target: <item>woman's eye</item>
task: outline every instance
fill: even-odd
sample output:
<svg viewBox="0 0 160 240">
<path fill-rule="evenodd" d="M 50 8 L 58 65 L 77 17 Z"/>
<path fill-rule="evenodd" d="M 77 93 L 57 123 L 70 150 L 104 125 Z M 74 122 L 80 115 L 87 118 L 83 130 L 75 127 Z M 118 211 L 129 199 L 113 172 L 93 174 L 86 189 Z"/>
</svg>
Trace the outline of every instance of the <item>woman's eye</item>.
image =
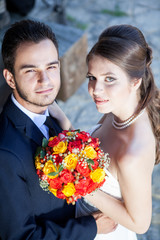
<svg viewBox="0 0 160 240">
<path fill-rule="evenodd" d="M 89 81 L 95 81 L 97 79 L 93 76 L 87 76 L 85 77 L 89 79 Z"/>
<path fill-rule="evenodd" d="M 106 80 L 105 81 L 109 83 L 111 83 L 116 80 L 112 77 L 106 77 Z"/>
</svg>

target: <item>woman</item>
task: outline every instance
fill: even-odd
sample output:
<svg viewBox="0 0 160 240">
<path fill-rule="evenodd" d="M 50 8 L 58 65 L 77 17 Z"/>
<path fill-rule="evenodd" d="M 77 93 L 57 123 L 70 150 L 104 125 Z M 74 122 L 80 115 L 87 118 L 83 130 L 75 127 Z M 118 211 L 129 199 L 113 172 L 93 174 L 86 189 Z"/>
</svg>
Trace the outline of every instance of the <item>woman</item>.
<svg viewBox="0 0 160 240">
<path fill-rule="evenodd" d="M 96 104 L 98 111 L 105 114 L 100 124 L 93 131 L 92 136 L 100 139 L 102 149 L 110 154 L 111 162 L 109 167 L 108 178 L 101 190 L 97 191 L 91 196 L 87 196 L 86 199 L 104 213 L 116 222 L 120 224 L 116 231 L 105 236 L 104 239 L 131 239 L 136 239 L 135 234 L 127 230 L 127 229 L 140 234 L 146 232 L 150 224 L 152 208 L 151 195 L 151 178 L 154 164 L 159 162 L 159 144 L 158 137 L 160 133 L 159 118 L 158 107 L 159 109 L 159 92 L 155 86 L 153 76 L 150 67 L 152 56 L 152 52 L 146 42 L 142 33 L 136 27 L 125 25 L 121 25 L 108 28 L 101 34 L 98 41 L 91 50 L 87 57 L 89 86 L 88 86 L 89 92 Z M 85 201 L 79 201 L 77 214 L 80 215 L 86 207 Z M 126 234 L 126 238 L 122 238 L 123 234 Z M 105 194 L 103 190 L 109 193 L 110 195 Z M 103 239 L 101 235 L 99 238 L 97 239 Z"/>
<path fill-rule="evenodd" d="M 89 204 L 93 204 L 97 208 L 119 224 L 115 231 L 106 235 L 98 235 L 96 239 L 116 240 L 119 239 L 132 240 L 136 239 L 136 233 L 143 234 L 149 227 L 152 213 L 151 182 L 152 173 L 154 165 L 160 161 L 159 143 L 160 129 L 159 113 L 160 109 L 160 101 L 159 92 L 155 85 L 150 66 L 152 58 L 152 53 L 151 49 L 146 42 L 142 33 L 135 27 L 128 25 L 118 25 L 106 29 L 100 36 L 98 41 L 93 47 L 87 56 L 88 72 L 87 77 L 89 80 L 88 86 L 89 92 L 95 103 L 98 111 L 105 114 L 98 125 L 94 127 L 91 132 L 92 136 L 100 139 L 102 149 L 110 155 L 111 162 L 108 170 L 106 170 L 107 177 L 105 183 L 101 189 L 83 199 L 78 201 L 77 208 L 77 216 L 91 214 L 92 211 L 97 210 Z"/>
</svg>

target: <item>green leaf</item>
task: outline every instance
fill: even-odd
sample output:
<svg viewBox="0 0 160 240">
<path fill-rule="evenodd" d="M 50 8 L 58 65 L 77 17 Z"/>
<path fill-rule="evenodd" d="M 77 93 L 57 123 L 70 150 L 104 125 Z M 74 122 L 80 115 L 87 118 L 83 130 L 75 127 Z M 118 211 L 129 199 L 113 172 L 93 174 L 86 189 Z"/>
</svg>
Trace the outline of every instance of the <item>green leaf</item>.
<svg viewBox="0 0 160 240">
<path fill-rule="evenodd" d="M 87 159 L 87 163 L 90 164 L 94 165 L 94 161 L 91 159 Z"/>
<path fill-rule="evenodd" d="M 91 171 L 93 171 L 93 169 L 90 164 L 88 166 Z"/>
<path fill-rule="evenodd" d="M 58 171 L 58 170 L 56 165 L 53 161 L 53 166 L 55 167 L 56 171 L 57 173 Z"/>
<path fill-rule="evenodd" d="M 63 169 L 63 165 L 61 165 L 58 171 L 60 173 Z"/>
<path fill-rule="evenodd" d="M 75 129 L 77 130 L 73 130 L 75 131 L 79 133 L 80 133 L 80 129 Z"/>
<path fill-rule="evenodd" d="M 42 149 L 41 148 L 40 154 L 40 158 L 42 158 L 42 160 L 45 156 L 45 151 Z"/>
<path fill-rule="evenodd" d="M 47 175 L 51 176 L 55 176 L 59 173 L 57 172 L 52 172 Z"/>
<path fill-rule="evenodd" d="M 42 147 L 46 148 L 48 144 L 48 140 L 45 138 L 43 138 L 42 143 Z"/>
</svg>

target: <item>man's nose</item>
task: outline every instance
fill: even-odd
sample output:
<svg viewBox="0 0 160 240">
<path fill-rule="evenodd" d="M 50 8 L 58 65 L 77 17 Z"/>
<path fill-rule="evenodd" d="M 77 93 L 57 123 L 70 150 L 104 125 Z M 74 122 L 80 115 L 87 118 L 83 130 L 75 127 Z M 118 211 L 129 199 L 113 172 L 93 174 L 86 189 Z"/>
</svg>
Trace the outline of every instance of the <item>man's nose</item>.
<svg viewBox="0 0 160 240">
<path fill-rule="evenodd" d="M 45 83 L 46 81 L 46 84 L 49 80 L 48 76 L 46 72 L 47 71 L 41 71 L 39 74 L 39 82 L 41 82 Z"/>
</svg>

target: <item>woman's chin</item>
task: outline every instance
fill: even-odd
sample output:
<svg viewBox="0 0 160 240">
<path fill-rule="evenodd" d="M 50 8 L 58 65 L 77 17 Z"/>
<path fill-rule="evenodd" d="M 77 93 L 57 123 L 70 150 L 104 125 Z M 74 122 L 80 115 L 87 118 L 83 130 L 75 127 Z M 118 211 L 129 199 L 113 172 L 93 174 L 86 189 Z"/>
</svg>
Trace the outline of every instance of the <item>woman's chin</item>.
<svg viewBox="0 0 160 240">
<path fill-rule="evenodd" d="M 98 112 L 104 114 L 111 112 L 110 111 L 110 110 L 105 108 L 101 106 L 96 106 Z"/>
</svg>

